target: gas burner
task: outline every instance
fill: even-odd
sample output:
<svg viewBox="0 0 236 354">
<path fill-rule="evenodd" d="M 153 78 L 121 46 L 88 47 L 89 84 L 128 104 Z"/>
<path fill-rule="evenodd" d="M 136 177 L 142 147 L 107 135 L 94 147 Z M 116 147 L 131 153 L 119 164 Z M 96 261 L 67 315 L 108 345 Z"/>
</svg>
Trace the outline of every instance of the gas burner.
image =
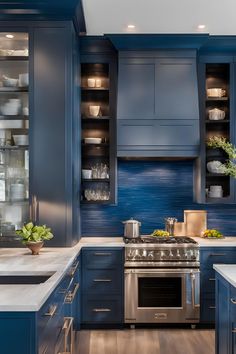
<svg viewBox="0 0 236 354">
<path fill-rule="evenodd" d="M 180 236 L 175 237 L 173 236 L 166 237 L 146 236 L 142 236 L 138 238 L 130 239 L 124 238 L 124 242 L 127 244 L 197 244 L 197 242 L 191 238 L 190 237 Z"/>
</svg>

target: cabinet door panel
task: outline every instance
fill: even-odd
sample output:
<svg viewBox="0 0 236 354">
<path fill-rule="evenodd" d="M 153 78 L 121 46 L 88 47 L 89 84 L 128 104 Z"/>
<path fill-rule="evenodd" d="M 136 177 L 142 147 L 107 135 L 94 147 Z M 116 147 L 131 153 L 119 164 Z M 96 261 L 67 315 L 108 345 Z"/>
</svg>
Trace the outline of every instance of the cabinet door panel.
<svg viewBox="0 0 236 354">
<path fill-rule="evenodd" d="M 88 296 L 83 300 L 82 313 L 82 321 L 85 323 L 123 323 L 123 309 L 122 305 L 121 296 L 114 296 L 110 297 L 108 296 L 96 297 L 92 296 Z"/>
<path fill-rule="evenodd" d="M 141 121 L 143 120 L 119 120 L 117 124 L 117 138 L 118 146 L 146 146 L 155 144 L 155 121 L 151 120 Z"/>
<path fill-rule="evenodd" d="M 119 67 L 118 96 L 118 110 L 117 115 L 118 119 L 138 119 L 136 118 L 144 119 L 153 118 L 155 110 L 155 99 L 154 95 L 155 89 L 155 62 L 139 61 L 135 61 L 127 60 L 127 62 L 121 61 Z"/>
<path fill-rule="evenodd" d="M 196 67 L 196 60 L 189 58 L 165 58 L 165 59 L 156 59 L 156 78 L 155 97 L 156 113 L 159 119 L 199 119 L 198 96 L 197 76 Z"/>
<path fill-rule="evenodd" d="M 200 141 L 199 132 L 199 120 L 171 120 L 158 120 L 158 127 L 155 132 L 157 138 L 154 143 L 160 146 L 166 145 L 164 146 L 193 146 L 193 147 L 198 145 Z"/>
</svg>

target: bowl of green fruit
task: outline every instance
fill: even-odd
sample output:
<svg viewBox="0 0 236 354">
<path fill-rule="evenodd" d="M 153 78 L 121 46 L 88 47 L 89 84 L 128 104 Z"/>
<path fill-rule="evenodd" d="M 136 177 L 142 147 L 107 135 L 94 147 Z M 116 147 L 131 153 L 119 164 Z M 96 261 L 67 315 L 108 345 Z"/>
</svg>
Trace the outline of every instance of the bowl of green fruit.
<svg viewBox="0 0 236 354">
<path fill-rule="evenodd" d="M 203 238 L 214 239 L 220 239 L 224 238 L 224 237 L 221 232 L 215 229 L 208 229 L 204 231 L 202 235 Z"/>
<path fill-rule="evenodd" d="M 169 232 L 168 232 L 164 230 L 161 230 L 157 229 L 155 230 L 154 230 L 152 234 L 151 235 L 151 236 L 160 237 L 169 237 Z"/>
</svg>

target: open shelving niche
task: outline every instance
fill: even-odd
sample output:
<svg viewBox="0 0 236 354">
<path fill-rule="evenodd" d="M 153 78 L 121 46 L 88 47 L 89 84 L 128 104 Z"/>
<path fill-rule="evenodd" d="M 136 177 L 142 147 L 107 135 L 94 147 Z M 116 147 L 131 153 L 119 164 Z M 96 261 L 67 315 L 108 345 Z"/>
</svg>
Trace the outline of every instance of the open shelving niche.
<svg viewBox="0 0 236 354">
<path fill-rule="evenodd" d="M 102 164 L 103 166 L 108 168 L 108 174 L 102 178 L 96 177 L 92 175 L 92 179 L 84 179 L 82 174 L 81 199 L 81 204 L 109 204 L 114 203 L 115 196 L 114 195 L 114 174 L 111 170 L 113 165 L 111 160 L 115 157 L 112 156 L 111 147 L 113 134 L 112 133 L 113 128 L 112 119 L 114 119 L 111 113 L 110 100 L 111 93 L 110 90 L 110 80 L 109 63 L 81 63 L 81 111 L 82 133 L 82 169 L 91 169 Z M 105 200 L 100 200 L 98 194 L 98 200 L 89 200 L 86 197 L 86 190 L 92 190 L 97 191 L 107 199 Z M 88 79 L 99 79 L 102 87 L 88 87 Z M 84 142 L 84 138 L 102 138 L 101 144 L 89 144 Z M 97 116 L 92 115 L 89 107 L 94 105 L 95 106 L 101 106 Z"/>
</svg>

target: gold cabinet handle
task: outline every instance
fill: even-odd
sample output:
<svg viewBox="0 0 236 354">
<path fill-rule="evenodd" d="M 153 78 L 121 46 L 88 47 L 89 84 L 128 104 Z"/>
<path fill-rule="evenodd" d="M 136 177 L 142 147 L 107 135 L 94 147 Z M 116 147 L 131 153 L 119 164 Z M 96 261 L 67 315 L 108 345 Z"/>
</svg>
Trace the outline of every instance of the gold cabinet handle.
<svg viewBox="0 0 236 354">
<path fill-rule="evenodd" d="M 95 308 L 94 307 L 93 312 L 111 312 L 111 309 L 107 308 Z"/>
<path fill-rule="evenodd" d="M 235 301 L 232 297 L 230 301 L 232 302 L 230 303 L 234 303 L 232 304 L 236 305 L 236 299 Z"/>
<path fill-rule="evenodd" d="M 110 279 L 93 279 L 93 282 L 112 282 L 112 280 Z"/>
<path fill-rule="evenodd" d="M 97 256 L 111 256 L 111 253 L 109 252 L 95 252 L 94 255 Z"/>
<path fill-rule="evenodd" d="M 69 272 L 69 274 L 72 278 L 76 272 L 77 269 L 79 265 L 79 262 L 78 262 L 73 266 L 72 266 Z"/>
<path fill-rule="evenodd" d="M 209 278 L 209 281 L 216 281 L 216 279 L 214 278 Z"/>
<path fill-rule="evenodd" d="M 47 316 L 52 317 L 55 315 L 57 309 L 57 305 L 54 305 L 53 307 L 52 305 L 48 312 L 43 315 Z"/>
<path fill-rule="evenodd" d="M 74 287 L 73 291 L 69 291 L 65 298 L 65 301 L 64 302 L 68 304 L 71 304 L 73 301 L 75 297 L 80 285 L 78 284 L 80 283 L 76 283 Z"/>
</svg>

